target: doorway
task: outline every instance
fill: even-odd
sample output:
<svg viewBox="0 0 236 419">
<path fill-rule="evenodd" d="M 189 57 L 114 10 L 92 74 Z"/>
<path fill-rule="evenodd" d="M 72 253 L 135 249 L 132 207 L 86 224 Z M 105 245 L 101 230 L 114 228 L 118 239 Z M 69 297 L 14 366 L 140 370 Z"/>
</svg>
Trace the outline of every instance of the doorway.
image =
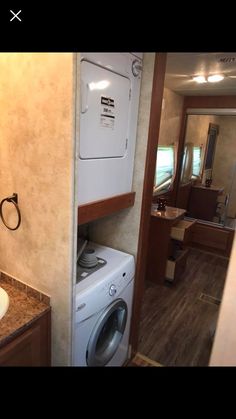
<svg viewBox="0 0 236 419">
<path fill-rule="evenodd" d="M 145 288 L 145 281 L 149 279 L 145 277 L 145 272 L 148 249 L 148 240 L 150 217 L 151 208 L 153 197 L 153 182 L 155 174 L 155 160 L 158 141 L 161 118 L 161 106 L 156 106 L 158 94 L 159 105 L 162 104 L 167 55 L 163 54 L 156 54 L 156 60 L 154 72 L 154 77 L 149 134 L 145 176 L 139 240 L 139 248 L 137 260 L 136 286 L 134 302 L 133 321 L 131 339 L 132 345 L 134 352 L 139 350 L 140 339 L 144 341 L 145 337 L 140 336 L 139 329 L 146 324 L 141 309 L 145 311 L 145 304 L 150 307 L 150 302 L 143 300 Z M 183 153 L 185 127 L 186 123 L 186 113 L 187 105 L 191 100 L 185 100 L 183 108 L 177 154 L 176 181 L 173 186 L 170 204 L 175 206 L 177 191 L 177 187 L 180 175 L 181 157 Z M 222 279 L 220 289 L 217 296 L 213 297 L 214 302 L 210 308 L 210 302 L 208 301 L 210 311 L 214 309 L 218 313 L 221 296 L 228 264 L 228 260 L 220 258 L 220 256 L 211 255 L 213 259 L 211 261 L 211 266 L 219 264 Z M 190 266 L 192 261 L 198 261 L 197 266 L 201 258 L 208 260 L 207 254 L 200 250 L 192 250 L 189 260 Z M 222 102 L 219 101 L 219 97 L 205 97 L 205 107 L 211 107 L 220 108 Z M 197 291 L 197 304 L 207 303 L 204 296 L 211 296 L 210 290 L 204 293 L 202 289 Z M 152 283 L 146 287 L 155 303 L 161 298 L 161 290 L 156 290 L 157 294 L 155 299 L 154 287 Z M 211 331 L 209 335 L 210 346 L 214 337 L 215 323 L 212 319 L 212 324 Z M 231 107 L 235 100 L 228 96 L 228 102 L 226 98 L 223 105 Z M 190 274 L 186 270 L 182 285 L 183 289 L 188 279 Z M 170 288 L 162 289 L 162 301 L 164 301 L 164 294 L 168 295 Z M 165 328 L 169 325 L 165 325 L 163 335 L 168 342 L 169 338 Z M 165 307 L 171 306 L 167 297 L 165 303 Z M 201 102 L 201 98 L 197 97 L 194 103 Z M 160 319 L 160 312 L 155 315 Z M 151 352 L 143 355 L 150 356 Z M 203 299 L 199 298 L 203 293 Z M 175 327 L 179 330 L 179 325 Z M 161 362 L 157 358 L 156 362 Z M 209 265 L 206 269 L 210 270 Z M 162 61 L 162 66 L 159 65 Z"/>
</svg>

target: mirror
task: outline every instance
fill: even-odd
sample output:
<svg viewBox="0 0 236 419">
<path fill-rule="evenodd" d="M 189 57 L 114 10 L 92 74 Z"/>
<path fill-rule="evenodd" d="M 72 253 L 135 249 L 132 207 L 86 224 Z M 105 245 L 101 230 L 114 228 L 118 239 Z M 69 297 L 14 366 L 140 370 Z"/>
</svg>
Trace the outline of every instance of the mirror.
<svg viewBox="0 0 236 419">
<path fill-rule="evenodd" d="M 227 114 L 219 110 L 210 110 L 206 111 L 199 109 L 196 115 L 192 109 L 188 111 L 185 133 L 184 148 L 181 161 L 181 172 L 177 195 L 177 206 L 187 210 L 186 215 L 191 218 L 196 218 L 203 221 L 216 223 L 231 228 L 235 228 L 236 210 L 236 150 L 235 143 L 236 121 L 236 115 Z"/>
<path fill-rule="evenodd" d="M 236 197 L 235 186 L 236 168 L 234 171 L 236 156 L 232 146 L 233 128 L 226 128 L 224 120 L 234 123 L 236 112 L 236 55 L 219 53 L 168 53 L 167 57 L 164 88 L 161 111 L 161 116 L 153 193 L 153 203 L 158 203 L 161 195 L 168 205 L 186 209 L 189 215 L 207 223 L 214 223 L 218 225 L 233 226 L 235 218 L 234 202 Z M 223 74 L 224 78 L 217 82 L 212 82 L 207 76 Z M 195 76 L 204 76 L 204 82 L 197 81 Z M 194 206 L 200 211 L 196 214 L 191 210 Z M 185 146 L 183 151 L 184 131 L 185 129 Z"/>
</svg>

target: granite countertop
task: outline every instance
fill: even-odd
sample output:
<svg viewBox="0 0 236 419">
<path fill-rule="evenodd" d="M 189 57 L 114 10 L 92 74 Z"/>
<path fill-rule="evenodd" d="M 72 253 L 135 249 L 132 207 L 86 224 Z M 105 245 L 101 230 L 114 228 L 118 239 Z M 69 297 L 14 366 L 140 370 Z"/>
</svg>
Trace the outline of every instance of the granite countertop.
<svg viewBox="0 0 236 419">
<path fill-rule="evenodd" d="M 0 278 L 0 286 L 8 293 L 9 299 L 9 306 L 8 310 L 5 315 L 1 318 L 0 323 L 0 347 L 7 343 L 20 333 L 24 331 L 31 323 L 40 317 L 46 312 L 50 310 L 50 306 L 47 301 L 39 301 L 42 299 L 42 295 L 36 291 L 34 292 L 40 295 L 40 300 L 37 295 L 37 298 L 30 294 L 28 287 L 23 290 L 19 289 L 17 286 L 5 281 Z M 33 294 L 32 289 L 31 290 L 31 294 Z"/>
</svg>

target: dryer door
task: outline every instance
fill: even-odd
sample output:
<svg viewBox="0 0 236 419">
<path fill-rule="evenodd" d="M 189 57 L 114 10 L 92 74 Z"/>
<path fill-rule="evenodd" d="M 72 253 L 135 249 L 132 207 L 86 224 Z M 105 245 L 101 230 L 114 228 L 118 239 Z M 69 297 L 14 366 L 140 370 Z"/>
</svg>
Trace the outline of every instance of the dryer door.
<svg viewBox="0 0 236 419">
<path fill-rule="evenodd" d="M 122 339 L 125 330 L 127 319 L 128 310 L 127 305 L 123 299 L 117 299 L 104 310 L 98 320 L 94 328 L 90 337 L 87 349 L 86 361 L 88 366 L 105 366 L 111 359 L 117 350 Z"/>
<path fill-rule="evenodd" d="M 81 93 L 80 135 L 80 159 L 118 158 L 124 157 L 127 146 L 127 139 L 129 115 L 130 97 L 130 90 L 131 84 L 129 79 L 112 71 L 89 62 L 84 59 L 81 63 L 81 83 L 80 87 Z"/>
</svg>

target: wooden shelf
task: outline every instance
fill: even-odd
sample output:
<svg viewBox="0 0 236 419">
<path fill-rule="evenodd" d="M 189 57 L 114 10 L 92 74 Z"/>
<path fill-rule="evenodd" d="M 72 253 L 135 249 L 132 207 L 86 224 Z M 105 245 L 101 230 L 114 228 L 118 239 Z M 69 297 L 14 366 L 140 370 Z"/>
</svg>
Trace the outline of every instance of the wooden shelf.
<svg viewBox="0 0 236 419">
<path fill-rule="evenodd" d="M 130 207 L 134 205 L 135 197 L 135 192 L 132 192 L 124 194 L 115 196 L 110 198 L 92 202 L 87 204 L 85 204 L 78 206 L 78 226 L 95 220 L 112 214 L 123 209 Z"/>
</svg>

